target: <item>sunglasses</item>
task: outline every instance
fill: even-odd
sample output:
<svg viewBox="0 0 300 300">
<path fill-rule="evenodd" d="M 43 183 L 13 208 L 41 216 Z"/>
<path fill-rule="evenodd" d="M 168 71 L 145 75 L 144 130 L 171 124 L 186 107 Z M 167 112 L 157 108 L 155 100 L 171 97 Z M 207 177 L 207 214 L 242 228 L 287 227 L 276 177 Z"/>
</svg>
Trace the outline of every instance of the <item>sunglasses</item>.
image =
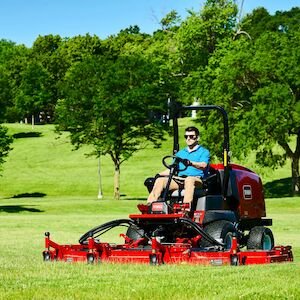
<svg viewBox="0 0 300 300">
<path fill-rule="evenodd" d="M 184 135 L 184 138 L 187 139 L 188 138 L 192 139 L 196 139 L 197 137 L 197 135 Z"/>
</svg>

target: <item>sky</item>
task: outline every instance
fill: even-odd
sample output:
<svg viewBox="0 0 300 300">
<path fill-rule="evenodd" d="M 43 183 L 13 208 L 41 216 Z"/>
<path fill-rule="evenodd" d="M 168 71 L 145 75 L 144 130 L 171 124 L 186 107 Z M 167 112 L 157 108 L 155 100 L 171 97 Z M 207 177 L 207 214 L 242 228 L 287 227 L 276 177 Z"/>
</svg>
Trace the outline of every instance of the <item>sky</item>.
<svg viewBox="0 0 300 300">
<path fill-rule="evenodd" d="M 151 33 L 160 28 L 159 21 L 169 12 L 174 9 L 178 12 L 183 20 L 188 16 L 187 9 L 192 9 L 199 12 L 206 0 L 0 0 L 0 39 L 10 40 L 18 44 L 24 44 L 30 48 L 39 35 L 57 34 L 63 37 L 70 37 L 87 34 L 96 35 L 103 39 L 110 35 L 117 34 L 121 29 L 125 29 L 131 25 L 138 25 L 143 33 Z M 274 14 L 278 10 L 285 11 L 289 10 L 293 7 L 300 7 L 300 0 L 236 0 L 239 7 L 243 6 L 242 15 L 249 13 L 255 8 L 262 6 L 266 8 L 270 14 Z"/>
</svg>

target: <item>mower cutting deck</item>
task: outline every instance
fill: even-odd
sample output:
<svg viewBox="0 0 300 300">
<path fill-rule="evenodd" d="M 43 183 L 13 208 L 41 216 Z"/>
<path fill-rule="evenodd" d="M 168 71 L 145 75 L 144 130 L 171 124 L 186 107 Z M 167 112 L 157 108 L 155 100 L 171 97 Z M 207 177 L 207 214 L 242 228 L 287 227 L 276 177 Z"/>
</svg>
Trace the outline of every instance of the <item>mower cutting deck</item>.
<svg viewBox="0 0 300 300">
<path fill-rule="evenodd" d="M 202 228 L 196 223 L 190 219 L 185 217 L 185 213 L 165 214 L 143 214 L 130 215 L 131 219 L 123 219 L 110 222 L 104 224 L 91 230 L 81 237 L 80 244 L 72 245 L 59 245 L 50 239 L 50 234 L 46 232 L 45 243 L 46 250 L 42 253 L 45 261 L 56 260 L 71 262 L 78 262 L 97 263 L 101 262 L 124 263 L 142 263 L 154 265 L 166 264 L 177 264 L 184 263 L 210 265 L 243 265 L 285 262 L 293 261 L 293 256 L 290 246 L 280 246 L 274 247 L 270 250 L 253 250 L 241 251 L 237 241 L 237 237 L 233 235 L 231 241 L 230 248 L 225 247 L 225 245 L 216 241 L 212 238 L 206 235 Z M 140 221 L 148 226 L 168 226 L 172 228 L 184 228 L 195 232 L 194 236 L 190 238 L 184 237 L 178 237 L 174 243 L 165 243 L 161 241 L 164 238 L 160 235 L 149 238 L 139 232 L 137 225 Z M 135 231 L 136 235 L 131 238 L 124 234 L 120 234 L 124 239 L 124 244 L 119 244 L 101 243 L 97 238 L 105 232 L 117 226 L 123 226 L 124 224 L 128 225 L 128 232 Z M 199 243 L 204 236 L 217 245 L 204 248 L 199 247 Z"/>
<path fill-rule="evenodd" d="M 45 261 L 93 262 L 144 263 L 156 265 L 172 263 L 185 263 L 211 265 L 243 265 L 288 262 L 294 261 L 291 246 L 275 246 L 273 234 L 270 228 L 273 220 L 266 218 L 265 205 L 262 182 L 257 174 L 245 167 L 230 163 L 229 150 L 229 136 L 227 115 L 223 108 L 216 106 L 189 106 L 181 107 L 176 105 L 171 108 L 173 118 L 174 138 L 174 155 L 178 150 L 178 127 L 177 118 L 182 110 L 216 110 L 222 113 L 224 129 L 223 163 L 209 165 L 209 175 L 203 179 L 203 188 L 195 192 L 193 201 L 191 206 L 183 203 L 184 190 L 169 192 L 169 185 L 174 175 L 181 171 L 178 167 L 186 162 L 176 156 L 167 156 L 163 158 L 163 164 L 170 169 L 167 186 L 160 199 L 150 205 L 138 204 L 139 213 L 129 215 L 129 219 L 114 220 L 91 229 L 79 239 L 79 244 L 59 245 L 50 239 L 50 233 L 45 233 L 45 249 L 42 254 Z M 117 227 L 127 228 L 126 232 L 119 234 L 125 241 L 119 244 L 100 241 L 107 231 Z M 144 183 L 150 192 L 156 178 L 148 178 Z"/>
<path fill-rule="evenodd" d="M 58 245 L 46 237 L 46 245 L 47 249 L 53 248 L 55 250 L 44 250 L 43 255 L 45 261 L 53 260 L 57 260 L 69 262 L 85 262 L 90 263 L 101 262 L 124 263 L 142 263 L 154 265 L 174 263 L 185 263 L 209 265 L 241 265 L 260 264 L 284 262 L 289 262 L 293 261 L 291 247 L 278 246 L 268 251 L 259 250 L 255 251 L 240 251 L 236 242 L 233 242 L 231 249 L 225 251 L 219 250 L 208 250 L 192 248 L 190 244 L 181 243 L 170 245 L 165 245 L 161 244 L 154 239 L 151 242 L 151 247 L 147 249 L 132 248 L 127 245 L 112 245 L 105 243 L 97 243 L 91 238 L 87 245 Z"/>
</svg>

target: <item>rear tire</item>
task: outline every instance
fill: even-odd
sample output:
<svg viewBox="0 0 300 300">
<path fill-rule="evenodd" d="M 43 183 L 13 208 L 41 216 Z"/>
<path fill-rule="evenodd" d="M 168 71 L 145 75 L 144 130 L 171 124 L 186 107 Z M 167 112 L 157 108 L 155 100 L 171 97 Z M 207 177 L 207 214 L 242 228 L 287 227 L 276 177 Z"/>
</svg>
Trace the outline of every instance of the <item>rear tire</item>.
<svg viewBox="0 0 300 300">
<path fill-rule="evenodd" d="M 247 249 L 267 250 L 271 250 L 274 246 L 274 239 L 272 231 L 268 228 L 263 226 L 255 226 L 250 230 L 249 237 L 247 243 Z"/>
<path fill-rule="evenodd" d="M 224 243 L 224 248 L 226 249 L 230 249 L 232 245 L 233 232 L 234 233 L 236 233 L 236 229 L 232 223 L 228 221 L 224 220 L 221 220 L 210 223 L 204 227 L 204 231 L 216 240 L 221 242 Z M 209 242 L 203 237 L 200 244 L 201 247 L 206 247 L 215 246 Z"/>
</svg>

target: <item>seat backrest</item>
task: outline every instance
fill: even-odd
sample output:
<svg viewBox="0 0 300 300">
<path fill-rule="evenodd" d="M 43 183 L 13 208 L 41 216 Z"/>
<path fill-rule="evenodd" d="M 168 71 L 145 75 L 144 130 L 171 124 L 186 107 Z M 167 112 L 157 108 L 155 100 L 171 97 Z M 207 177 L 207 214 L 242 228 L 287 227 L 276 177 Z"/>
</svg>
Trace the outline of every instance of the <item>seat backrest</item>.
<svg viewBox="0 0 300 300">
<path fill-rule="evenodd" d="M 144 180 L 144 185 L 146 186 L 149 193 L 152 191 L 156 178 L 154 177 L 148 177 L 150 178 L 146 178 L 145 182 Z"/>
<path fill-rule="evenodd" d="M 212 195 L 217 195 L 221 194 L 222 190 L 222 178 L 220 173 L 219 170 L 216 170 L 212 168 L 209 168 L 209 171 L 206 177 L 203 178 L 203 186 L 205 190 L 206 188 L 207 194 Z"/>
</svg>

